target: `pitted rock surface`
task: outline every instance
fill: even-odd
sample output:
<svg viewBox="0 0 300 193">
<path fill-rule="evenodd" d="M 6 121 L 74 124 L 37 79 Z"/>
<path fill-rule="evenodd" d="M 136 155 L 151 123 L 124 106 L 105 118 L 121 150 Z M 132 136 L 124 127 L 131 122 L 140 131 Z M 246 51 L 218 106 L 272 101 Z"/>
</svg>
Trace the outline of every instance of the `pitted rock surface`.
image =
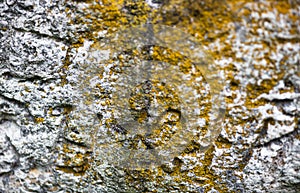
<svg viewBox="0 0 300 193">
<path fill-rule="evenodd" d="M 279 1 L 246 1 L 180 0 L 158 1 L 150 0 L 126 1 L 122 0 L 76 1 L 41 0 L 37 1 L 23 0 L 5 0 L 0 2 L 0 192 L 8 193 L 19 192 L 160 192 L 257 192 L 300 193 L 300 119 L 300 2 L 287 0 Z M 113 113 L 108 107 L 114 91 L 113 82 L 119 83 L 117 73 L 121 74 L 120 64 L 139 64 L 138 54 L 132 50 L 119 55 L 109 52 L 112 46 L 109 42 L 115 31 L 150 23 L 170 26 L 185 32 L 198 40 L 213 62 L 207 67 L 217 69 L 210 77 L 218 77 L 223 80 L 221 89 L 225 99 L 224 119 L 212 143 L 204 150 L 201 135 L 206 132 L 205 125 L 208 120 L 208 112 L 203 109 L 195 109 L 200 117 L 197 124 L 203 128 L 190 139 L 190 143 L 181 153 L 164 164 L 148 168 L 134 169 L 126 168 L 97 156 L 99 142 L 97 136 L 104 133 L 106 137 L 101 143 L 109 147 L 113 140 L 123 140 L 126 132 L 122 127 L 115 127 Z M 180 54 L 153 46 L 151 59 L 163 60 L 177 65 L 183 59 Z M 133 116 L 142 121 L 147 119 L 146 100 L 140 103 L 137 99 L 131 103 Z M 86 67 L 93 48 L 98 70 L 89 72 Z M 83 117 L 78 110 L 82 101 L 94 108 Z M 81 97 L 89 90 L 81 85 L 87 85 L 84 81 L 96 88 L 96 95 Z M 162 136 L 160 141 L 153 141 L 158 133 L 148 142 L 154 146 L 167 141 L 167 136 Z M 138 147 L 145 139 L 130 140 L 131 146 Z M 208 96 L 209 87 L 204 85 L 200 96 Z M 179 111 L 172 111 L 168 121 L 178 120 L 175 114 Z M 144 98 L 150 89 L 148 84 L 143 90 Z M 137 96 L 141 90 L 137 87 L 133 97 Z M 159 84 L 155 83 L 154 90 L 159 91 Z M 177 95 L 171 92 L 173 99 Z"/>
</svg>

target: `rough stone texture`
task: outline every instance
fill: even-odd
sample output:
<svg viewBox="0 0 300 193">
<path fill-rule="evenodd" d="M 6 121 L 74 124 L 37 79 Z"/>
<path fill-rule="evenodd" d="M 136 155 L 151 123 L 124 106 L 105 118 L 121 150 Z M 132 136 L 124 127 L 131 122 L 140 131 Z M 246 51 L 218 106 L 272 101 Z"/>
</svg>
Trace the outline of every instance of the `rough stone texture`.
<svg viewBox="0 0 300 193">
<path fill-rule="evenodd" d="M 120 0 L 110 1 L 6 0 L 0 2 L 0 192 L 176 192 L 284 192 L 295 193 L 300 192 L 300 64 L 300 1 L 215 1 L 211 0 L 127 1 Z M 102 159 L 98 152 L 100 142 L 96 138 L 103 134 L 107 137 L 106 146 L 110 147 L 110 142 L 123 139 L 125 133 L 115 126 L 109 107 L 116 77 L 118 64 L 138 64 L 141 55 L 124 51 L 122 56 L 110 55 L 107 50 L 112 49 L 108 40 L 111 34 L 126 27 L 139 25 L 147 22 L 175 26 L 198 39 L 214 61 L 211 65 L 219 70 L 214 73 L 220 76 L 225 84 L 222 91 L 226 98 L 226 113 L 218 136 L 213 144 L 205 151 L 201 148 L 201 137 L 190 140 L 194 142 L 179 155 L 164 165 L 146 169 L 127 169 Z M 153 46 L 153 58 L 168 61 L 176 61 L 181 56 L 174 54 L 165 55 Z M 93 105 L 93 111 L 83 112 L 79 107 L 82 101 Z M 86 95 L 85 84 L 97 87 L 95 96 Z M 90 61 L 89 52 L 93 49 L 97 51 L 96 61 Z M 89 71 L 89 64 L 99 64 L 97 71 Z M 130 140 L 137 147 L 142 139 Z"/>
</svg>

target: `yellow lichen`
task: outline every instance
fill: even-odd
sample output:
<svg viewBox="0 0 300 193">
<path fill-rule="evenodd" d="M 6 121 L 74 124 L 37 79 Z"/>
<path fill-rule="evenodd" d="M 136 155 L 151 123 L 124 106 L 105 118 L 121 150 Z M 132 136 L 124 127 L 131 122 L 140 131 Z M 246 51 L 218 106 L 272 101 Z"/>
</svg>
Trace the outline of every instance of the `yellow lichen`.
<svg viewBox="0 0 300 193">
<path fill-rule="evenodd" d="M 35 118 L 35 122 L 38 123 L 43 123 L 44 122 L 44 118 L 40 117 L 36 117 L 38 118 Z"/>
<path fill-rule="evenodd" d="M 213 50 L 209 52 L 213 59 L 230 58 L 235 62 L 243 62 L 242 58 L 237 58 L 235 51 L 232 50 L 232 46 L 228 39 L 229 35 L 234 39 L 236 34 L 230 34 L 231 29 L 235 22 L 239 22 L 244 17 L 248 18 L 251 14 L 251 10 L 244 7 L 249 3 L 255 2 L 255 0 L 226 1 L 204 0 L 170 0 L 165 2 L 160 9 L 151 9 L 144 1 L 102 0 L 101 4 L 97 3 L 91 3 L 89 7 L 85 9 L 84 17 L 77 18 L 77 22 L 81 22 L 89 27 L 89 31 L 82 33 L 82 38 L 96 41 L 96 34 L 106 29 L 108 33 L 107 36 L 114 32 L 127 27 L 143 24 L 148 21 L 150 22 L 173 26 L 194 36 L 204 45 L 208 45 L 215 41 L 219 41 L 222 46 L 219 50 Z M 162 168 L 158 168 L 156 172 L 149 170 L 128 171 L 127 182 L 128 183 L 144 179 L 160 182 L 160 179 L 167 175 L 172 176 L 174 181 L 180 182 L 197 183 L 199 186 L 210 185 L 205 191 L 207 192 L 209 188 L 213 187 L 220 192 L 230 192 L 225 185 L 216 183 L 217 179 L 221 181 L 221 177 L 215 174 L 210 168 L 214 155 L 214 147 L 212 146 L 205 154 L 205 158 L 201 162 L 202 166 L 197 166 L 190 171 L 196 174 L 199 178 L 195 180 L 187 176 L 187 172 L 180 171 L 181 162 L 175 157 L 175 167 L 170 174 L 165 173 Z M 268 54 L 272 51 L 276 51 L 276 47 L 270 44 L 266 41 L 261 41 L 262 49 L 269 49 L 271 50 L 258 62 L 267 61 L 267 66 L 257 65 L 253 65 L 253 68 L 261 73 L 265 70 L 272 70 L 276 71 L 272 78 L 263 80 L 261 82 L 249 83 L 245 88 L 247 95 L 245 99 L 245 106 L 249 109 L 257 107 L 266 103 L 264 99 L 256 100 L 258 96 L 264 93 L 268 93 L 284 76 L 284 68 L 277 71 L 273 61 Z M 190 60 L 177 52 L 172 51 L 171 49 L 154 46 L 151 59 L 166 62 L 173 65 L 179 65 L 182 72 L 189 72 L 192 64 Z M 287 0 L 283 1 L 270 1 L 269 4 L 257 6 L 261 8 L 264 6 L 266 11 L 276 9 L 280 14 L 287 14 L 293 22 L 297 21 L 298 17 L 289 12 L 292 5 L 290 1 Z M 238 72 L 233 62 L 219 70 L 224 70 L 226 78 L 230 83 L 230 87 L 231 91 L 239 91 L 240 87 L 240 82 L 234 78 Z M 182 156 L 188 155 L 195 156 L 199 148 L 198 143 L 192 143 L 182 154 Z M 222 148 L 229 149 L 233 145 L 226 139 L 219 137 L 215 143 L 217 148 Z M 229 116 L 228 119 L 232 124 L 246 127 L 246 123 L 253 120 L 234 118 Z M 258 26 L 253 26 L 247 36 L 259 36 L 258 30 Z M 226 102 L 232 104 L 238 95 L 234 93 L 226 99 Z M 236 133 L 236 127 L 224 128 L 229 135 Z M 142 122 L 147 118 L 145 112 L 141 112 L 138 117 L 139 121 Z M 117 59 L 121 64 L 129 61 L 120 54 Z M 137 50 L 133 50 L 131 54 L 133 58 L 142 56 Z M 63 68 L 67 70 L 71 59 L 67 57 Z M 104 89 L 98 84 L 99 93 L 99 97 L 103 96 Z M 107 119 L 105 124 L 109 127 L 115 120 L 111 119 Z M 82 46 L 83 39 L 76 44 L 68 49 Z M 209 109 L 202 112 L 201 116 L 208 120 L 207 114 Z M 298 34 L 297 27 L 294 26 L 291 30 L 291 34 Z M 292 88 L 280 90 L 281 93 L 294 91 L 292 86 Z M 111 105 L 111 101 L 108 100 L 102 105 L 107 106 Z M 99 73 L 99 79 L 103 78 L 103 68 Z M 161 130 L 157 130 L 154 134 L 158 136 L 162 134 Z M 63 83 L 66 84 L 66 77 L 62 76 Z M 92 47 L 99 48 L 99 44 L 95 43 Z M 282 59 L 282 67 L 287 59 L 287 58 Z M 295 42 L 299 41 L 296 36 L 292 41 Z M 161 90 L 166 89 L 161 86 L 156 87 Z M 168 138 L 168 135 L 162 135 L 162 138 Z M 131 108 L 135 108 L 134 103 L 131 103 Z M 242 163 L 240 168 L 244 168 L 245 163 Z M 111 60 L 106 63 L 112 63 L 116 61 Z M 244 43 L 250 45 L 254 42 Z M 240 114 L 246 116 L 245 112 Z M 279 42 L 287 40 L 277 40 Z M 247 55 L 247 50 L 243 52 Z M 115 73 L 110 70 L 110 74 Z M 167 131 L 169 128 L 163 128 Z M 205 133 L 205 127 L 202 132 Z"/>
</svg>

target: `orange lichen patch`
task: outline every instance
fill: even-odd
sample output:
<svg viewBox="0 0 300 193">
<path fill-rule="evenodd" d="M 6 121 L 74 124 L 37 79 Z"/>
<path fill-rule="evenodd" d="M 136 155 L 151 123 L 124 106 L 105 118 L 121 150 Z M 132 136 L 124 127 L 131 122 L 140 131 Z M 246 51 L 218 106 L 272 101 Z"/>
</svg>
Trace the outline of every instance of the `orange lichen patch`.
<svg viewBox="0 0 300 193">
<path fill-rule="evenodd" d="M 60 160 L 60 162 L 64 162 L 56 166 L 57 169 L 63 171 L 67 173 L 71 173 L 76 176 L 83 175 L 84 175 L 85 171 L 89 168 L 90 164 L 89 165 L 90 155 L 91 152 L 88 150 L 80 150 L 78 146 L 76 150 L 75 148 L 74 150 L 74 146 L 69 144 L 62 144 L 62 148 L 57 160 Z"/>
<path fill-rule="evenodd" d="M 71 106 L 65 106 L 64 108 L 64 112 L 62 112 L 66 115 L 68 115 L 73 109 L 73 107 Z"/>
<path fill-rule="evenodd" d="M 251 84 L 249 83 L 246 88 L 247 95 L 245 103 L 246 106 L 250 108 L 254 108 L 263 104 L 267 102 L 263 99 L 258 100 L 254 100 L 258 98 L 257 97 L 264 93 L 268 93 L 274 86 L 278 84 L 278 79 L 280 80 L 283 76 L 285 74 L 281 74 L 281 75 L 282 76 L 277 79 L 268 79 L 262 80 L 260 84 Z"/>
<path fill-rule="evenodd" d="M 192 61 L 188 58 L 181 54 L 177 52 L 175 52 L 168 48 L 165 49 L 160 47 L 155 46 L 153 49 L 153 55 L 152 53 L 153 59 L 153 60 L 162 61 L 163 61 L 172 65 L 178 65 L 180 66 L 180 70 L 185 73 L 189 73 L 191 70 L 192 65 Z"/>
<path fill-rule="evenodd" d="M 53 108 L 51 106 L 48 111 L 48 113 L 51 117 L 53 113 Z"/>
<path fill-rule="evenodd" d="M 35 118 L 35 122 L 38 123 L 43 123 L 44 122 L 44 118 L 40 117 L 36 117 L 38 118 Z"/>
<path fill-rule="evenodd" d="M 280 88 L 279 91 L 280 94 L 287 93 L 295 93 L 295 90 L 294 86 L 287 86 L 289 87 Z"/>
<path fill-rule="evenodd" d="M 126 13 L 126 18 L 128 22 L 131 26 L 138 25 L 145 23 L 149 18 L 150 14 L 153 14 L 153 10 L 151 10 L 149 6 L 145 2 L 141 1 L 126 1 L 124 5 L 124 9 L 126 10 L 127 14 Z"/>
<path fill-rule="evenodd" d="M 142 169 L 138 171 L 134 170 L 131 170 L 125 169 L 126 174 L 127 178 L 127 182 L 131 184 L 135 184 L 140 181 L 142 180 L 144 181 L 148 181 L 152 179 L 152 176 L 155 176 L 155 174 L 152 170 L 146 169 Z"/>
<path fill-rule="evenodd" d="M 131 183 L 143 181 L 155 181 L 158 183 L 167 176 L 171 176 L 173 181 L 179 183 L 185 182 L 191 184 L 196 184 L 199 186 L 205 186 L 205 192 L 209 191 L 212 188 L 214 188 L 220 192 L 230 192 L 225 184 L 218 183 L 219 176 L 215 175 L 213 171 L 210 168 L 213 160 L 214 154 L 213 156 L 214 149 L 213 145 L 205 154 L 204 159 L 201 160 L 201 165 L 194 166 L 193 169 L 181 171 L 181 167 L 183 163 L 179 158 L 175 158 L 172 162 L 172 166 L 170 167 L 167 165 L 163 165 L 155 170 L 156 171 L 150 170 L 127 170 L 128 174 L 126 177 L 127 183 Z M 185 186 L 180 187 L 181 191 L 187 190 Z M 192 172 L 196 176 L 189 176 Z M 170 186 L 170 191 L 172 188 Z"/>
<path fill-rule="evenodd" d="M 97 15 L 86 14 L 85 18 L 93 22 L 87 23 L 90 24 L 90 30 L 94 32 L 107 29 L 111 30 L 115 30 L 115 27 L 119 27 L 123 23 L 127 23 L 126 17 L 120 11 L 124 2 L 123 0 L 120 0 L 116 1 L 103 1 L 103 4 L 93 4 L 85 11 L 92 13 L 96 13 Z"/>
<path fill-rule="evenodd" d="M 264 71 L 268 71 L 273 69 L 274 73 L 273 77 L 269 79 L 265 79 L 260 82 L 256 82 L 255 84 L 249 83 L 246 87 L 247 96 L 246 98 L 245 105 L 250 108 L 256 107 L 262 104 L 263 104 L 264 100 L 263 99 L 259 100 L 255 100 L 257 97 L 264 93 L 269 93 L 269 91 L 273 89 L 278 83 L 278 81 L 283 79 L 285 74 L 284 69 L 280 69 L 280 70 L 276 72 L 274 64 L 268 63 L 268 65 L 263 67 L 264 66 L 254 65 L 254 69 L 258 70 L 260 73 L 264 73 Z M 291 89 L 282 89 L 281 93 L 286 92 L 290 90 L 293 90 L 293 88 L 289 88 Z"/>
<path fill-rule="evenodd" d="M 141 1 L 132 1 L 116 0 L 110 1 L 104 0 L 99 3 L 92 3 L 89 7 L 85 9 L 85 14 L 83 18 L 76 18 L 80 23 L 84 23 L 88 25 L 89 31 L 83 36 L 90 39 L 93 39 L 94 34 L 99 31 L 106 30 L 110 33 L 110 32 L 114 32 L 118 30 L 123 27 L 128 26 L 140 25 L 146 22 L 151 11 L 149 7 L 145 2 Z"/>
<path fill-rule="evenodd" d="M 203 1 L 199 0 L 189 0 L 185 1 L 181 0 L 171 0 L 164 4 L 159 12 L 156 16 L 155 20 L 158 22 L 161 22 L 166 25 L 176 26 L 176 27 L 188 32 L 201 40 L 207 41 L 211 41 L 219 38 L 226 37 L 224 36 L 228 31 L 228 23 L 235 19 L 228 7 L 225 1 L 221 1 L 207 0 Z"/>
<path fill-rule="evenodd" d="M 211 146 L 206 152 L 203 160 L 199 161 L 201 162 L 201 165 L 197 166 L 190 171 L 188 172 L 192 172 L 198 177 L 191 179 L 191 180 L 195 182 L 201 186 L 207 186 L 206 191 L 206 192 L 211 188 L 213 187 L 214 188 L 220 192 L 230 192 L 226 186 L 225 184 L 218 183 L 219 176 L 216 175 L 210 168 L 213 160 L 215 148 L 214 146 Z"/>
<path fill-rule="evenodd" d="M 272 2 L 272 6 L 281 14 L 287 14 L 292 7 L 293 6 L 292 3 L 293 5 L 292 1 L 286 0 L 282 0 L 280 1 L 276 1 Z"/>
<path fill-rule="evenodd" d="M 227 139 L 220 136 L 219 136 L 215 142 L 214 143 L 217 147 L 218 148 L 223 148 L 228 149 L 232 147 L 232 143 Z"/>
</svg>

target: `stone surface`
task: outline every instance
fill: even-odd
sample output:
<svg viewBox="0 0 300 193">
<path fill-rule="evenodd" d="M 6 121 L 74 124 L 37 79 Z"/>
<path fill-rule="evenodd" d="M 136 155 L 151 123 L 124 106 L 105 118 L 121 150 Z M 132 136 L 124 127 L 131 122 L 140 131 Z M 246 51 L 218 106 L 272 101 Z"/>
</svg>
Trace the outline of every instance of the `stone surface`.
<svg viewBox="0 0 300 193">
<path fill-rule="evenodd" d="M 175 0 L 163 1 L 153 0 L 139 1 L 107 0 L 95 1 L 5 0 L 0 3 L 0 192 L 198 192 L 287 192 L 300 193 L 300 68 L 300 1 L 251 1 Z M 159 81 L 133 87 L 128 109 L 118 109 L 120 98 L 115 97 L 124 81 L 130 82 L 125 66 L 141 66 L 143 60 L 162 61 L 176 67 L 168 69 L 170 75 L 182 77 L 182 88 L 198 85 L 199 108 L 195 107 L 195 113 L 200 117 L 188 121 L 197 126 L 186 148 L 165 163 L 145 168 L 131 168 L 115 162 L 114 157 L 129 156 L 124 154 L 114 155 L 114 150 L 122 144 L 139 152 L 168 144 L 177 144 L 171 138 L 186 121 L 180 121 L 181 103 L 193 92 L 186 88 L 186 94 L 179 94 Z M 139 26 L 146 23 L 171 26 L 196 39 L 206 54 L 208 69 L 217 69 L 196 74 L 198 67 L 177 51 L 171 50 L 185 44 L 176 43 L 171 47 L 152 45 L 130 50 L 124 42 L 111 43 L 115 33 L 130 27 Z M 164 108 L 169 110 L 162 118 L 162 128 L 149 131 L 155 134 L 147 135 L 141 131 L 138 136 L 131 133 L 124 122 L 118 124 L 118 116 L 132 116 L 140 123 L 148 121 L 153 109 L 150 103 L 160 110 Z M 217 77 L 225 100 L 223 121 L 215 128 L 208 125 L 213 116 L 209 112 L 209 100 L 213 100 L 208 90 L 215 87 L 208 81 L 209 77 Z M 170 34 L 171 43 L 179 34 Z M 111 157 L 103 156 L 104 150 L 108 150 Z M 163 70 L 156 76 L 166 76 Z M 154 102 L 154 97 L 162 97 Z"/>
</svg>

